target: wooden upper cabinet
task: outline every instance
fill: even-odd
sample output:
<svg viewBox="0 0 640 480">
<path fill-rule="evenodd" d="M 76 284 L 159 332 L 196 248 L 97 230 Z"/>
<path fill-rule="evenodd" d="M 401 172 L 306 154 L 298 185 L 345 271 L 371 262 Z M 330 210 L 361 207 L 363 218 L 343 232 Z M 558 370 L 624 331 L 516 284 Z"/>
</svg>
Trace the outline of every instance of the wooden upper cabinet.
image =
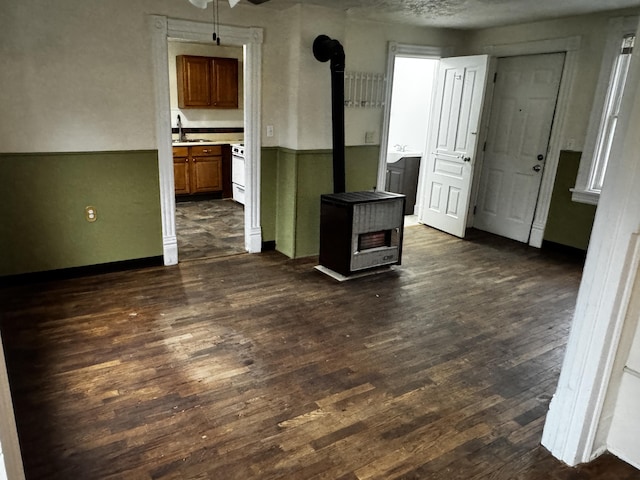
<svg viewBox="0 0 640 480">
<path fill-rule="evenodd" d="M 219 108 L 238 109 L 238 61 L 234 58 L 212 58 L 212 64 L 213 68 L 212 103 L 215 108 Z"/>
<path fill-rule="evenodd" d="M 176 57 L 177 72 L 178 108 L 215 108 L 238 109 L 238 60 L 234 58 L 224 58 L 181 55 Z"/>
</svg>

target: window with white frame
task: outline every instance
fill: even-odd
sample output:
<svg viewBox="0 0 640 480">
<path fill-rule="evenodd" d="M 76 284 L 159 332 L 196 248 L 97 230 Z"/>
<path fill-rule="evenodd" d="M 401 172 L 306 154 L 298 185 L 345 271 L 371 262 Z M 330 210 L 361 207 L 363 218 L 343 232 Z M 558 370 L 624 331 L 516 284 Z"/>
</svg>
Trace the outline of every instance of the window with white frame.
<svg viewBox="0 0 640 480">
<path fill-rule="evenodd" d="M 576 182 L 576 186 L 573 190 L 573 200 L 584 203 L 597 204 L 604 180 L 616 127 L 631 57 L 635 40 L 635 29 L 637 25 L 638 17 L 622 19 L 616 19 L 613 23 L 614 27 L 609 37 L 608 46 L 603 62 L 598 86 L 595 97 L 586 141 Z"/>
<path fill-rule="evenodd" d="M 631 34 L 623 37 L 619 55 L 617 57 L 610 79 L 609 88 L 599 129 L 589 182 L 589 189 L 595 191 L 601 191 L 618 118 L 631 55 L 633 48 L 635 36 Z"/>
</svg>

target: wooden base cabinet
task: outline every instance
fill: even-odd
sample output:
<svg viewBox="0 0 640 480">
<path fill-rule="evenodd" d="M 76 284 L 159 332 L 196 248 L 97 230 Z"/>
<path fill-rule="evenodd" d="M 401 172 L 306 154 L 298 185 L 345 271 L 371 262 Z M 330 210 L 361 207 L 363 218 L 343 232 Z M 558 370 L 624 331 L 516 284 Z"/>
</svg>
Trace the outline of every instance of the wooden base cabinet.
<svg viewBox="0 0 640 480">
<path fill-rule="evenodd" d="M 189 157 L 189 147 L 173 147 L 173 160 L 174 174 L 175 194 L 177 195 L 190 193 L 190 181 L 189 172 L 190 168 Z"/>
<path fill-rule="evenodd" d="M 176 195 L 187 195 L 205 193 L 221 192 L 223 188 L 222 166 L 223 162 L 223 149 L 221 145 L 207 146 L 175 147 L 173 149 L 174 176 L 175 190 Z"/>
</svg>

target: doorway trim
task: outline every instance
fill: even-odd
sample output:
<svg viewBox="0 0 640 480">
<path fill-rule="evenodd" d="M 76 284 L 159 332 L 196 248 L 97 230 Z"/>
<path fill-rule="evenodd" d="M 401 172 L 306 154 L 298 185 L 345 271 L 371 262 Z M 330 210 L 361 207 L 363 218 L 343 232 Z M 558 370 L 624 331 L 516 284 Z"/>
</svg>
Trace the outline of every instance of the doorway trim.
<svg viewBox="0 0 640 480">
<path fill-rule="evenodd" d="M 576 70 L 581 39 L 579 36 L 500 45 L 489 45 L 482 47 L 481 52 L 496 57 L 505 57 L 565 52 L 566 56 L 556 106 L 556 114 L 552 126 L 547 157 L 541 183 L 529 241 L 529 245 L 538 248 L 542 246 L 543 239 L 551 202 L 551 198 L 559 161 L 560 152 L 562 148 L 562 134 L 565 129 L 571 89 L 573 84 Z"/>
<path fill-rule="evenodd" d="M 389 141 L 389 136 L 391 105 L 394 71 L 396 57 L 410 57 L 415 58 L 438 59 L 452 55 L 453 47 L 442 47 L 405 44 L 394 42 L 389 42 L 388 48 L 384 105 L 383 120 L 380 143 L 379 163 L 377 181 L 377 190 L 384 190 L 386 181 L 386 164 L 387 148 Z M 419 184 L 416 204 L 416 208 L 419 209 L 420 201 L 420 182 Z"/>
<path fill-rule="evenodd" d="M 175 198 L 170 118 L 168 56 L 168 39 L 175 39 L 211 43 L 212 28 L 211 24 L 186 20 L 179 20 L 157 15 L 149 15 L 148 22 L 152 45 L 152 64 L 156 117 L 156 145 L 158 152 L 158 163 L 163 242 L 164 265 L 174 265 L 178 263 L 178 251 L 175 221 Z M 244 113 L 245 125 L 244 140 L 247 157 L 246 163 L 245 248 L 250 253 L 260 252 L 262 247 L 260 216 L 260 173 L 261 77 L 263 29 L 251 27 L 238 27 L 222 25 L 219 29 L 220 35 L 228 45 L 244 47 Z"/>
</svg>

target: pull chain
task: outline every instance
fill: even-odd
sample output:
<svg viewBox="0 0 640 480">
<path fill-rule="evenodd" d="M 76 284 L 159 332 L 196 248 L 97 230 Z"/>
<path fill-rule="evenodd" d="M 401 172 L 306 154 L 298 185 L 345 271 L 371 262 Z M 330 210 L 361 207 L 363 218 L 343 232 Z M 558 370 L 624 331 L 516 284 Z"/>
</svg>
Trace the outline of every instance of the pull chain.
<svg viewBox="0 0 640 480">
<path fill-rule="evenodd" d="M 213 23 L 213 34 L 212 39 L 220 46 L 220 36 L 216 33 L 219 28 L 219 19 L 218 0 L 214 0 L 212 3 Z"/>
</svg>

